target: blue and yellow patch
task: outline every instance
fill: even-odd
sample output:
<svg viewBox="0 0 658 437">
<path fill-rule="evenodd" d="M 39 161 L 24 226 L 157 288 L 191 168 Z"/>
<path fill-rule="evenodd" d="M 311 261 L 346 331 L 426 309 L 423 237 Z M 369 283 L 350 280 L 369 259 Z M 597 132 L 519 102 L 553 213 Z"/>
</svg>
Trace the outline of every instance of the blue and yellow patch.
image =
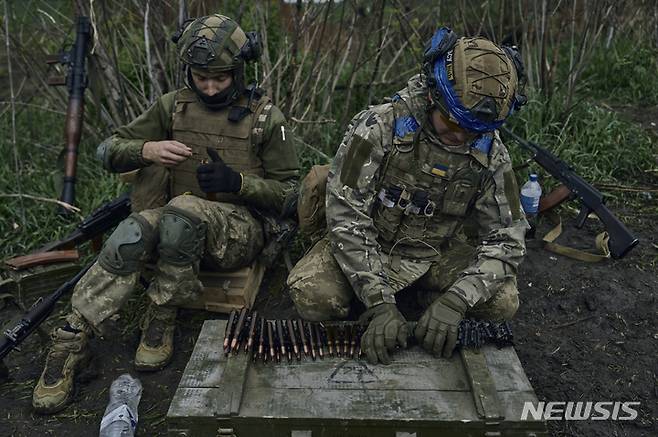
<svg viewBox="0 0 658 437">
<path fill-rule="evenodd" d="M 409 115 L 399 117 L 394 120 L 394 132 L 396 137 L 402 138 L 408 134 L 416 132 L 420 126 L 414 117 Z"/>
<path fill-rule="evenodd" d="M 445 177 L 447 174 L 449 167 L 445 165 L 441 164 L 436 164 L 431 168 L 431 173 L 435 176 L 441 177 Z"/>
</svg>

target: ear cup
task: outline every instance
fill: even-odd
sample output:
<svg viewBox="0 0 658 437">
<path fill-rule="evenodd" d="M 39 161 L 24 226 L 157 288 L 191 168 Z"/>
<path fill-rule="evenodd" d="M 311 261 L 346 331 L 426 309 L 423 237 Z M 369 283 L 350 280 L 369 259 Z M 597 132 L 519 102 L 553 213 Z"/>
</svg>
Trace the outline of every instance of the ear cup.
<svg viewBox="0 0 658 437">
<path fill-rule="evenodd" d="M 247 39 L 246 43 L 242 47 L 240 52 L 240 56 L 245 62 L 249 62 L 254 61 L 259 59 L 262 53 L 263 48 L 262 45 L 262 41 L 259 33 L 254 31 L 252 32 L 245 32 Z"/>
<path fill-rule="evenodd" d="M 435 32 L 431 39 L 427 42 L 423 58 L 423 64 L 427 63 L 432 64 L 438 58 L 446 53 L 454 46 L 458 39 L 458 35 L 449 28 L 446 27 L 442 27 Z"/>
<path fill-rule="evenodd" d="M 517 74 L 518 84 L 514 100 L 514 110 L 518 110 L 527 103 L 527 96 L 521 93 L 524 87 L 525 87 L 526 77 L 525 69 L 521 55 L 516 46 L 502 46 L 503 49 L 507 55 L 513 62 Z"/>
</svg>

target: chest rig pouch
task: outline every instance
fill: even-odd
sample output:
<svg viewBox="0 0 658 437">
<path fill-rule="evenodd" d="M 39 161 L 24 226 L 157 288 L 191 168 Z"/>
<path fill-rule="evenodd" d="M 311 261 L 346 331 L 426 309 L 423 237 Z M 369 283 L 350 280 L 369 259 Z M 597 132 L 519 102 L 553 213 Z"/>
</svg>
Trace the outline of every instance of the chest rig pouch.
<svg viewBox="0 0 658 437">
<path fill-rule="evenodd" d="M 253 101 L 242 95 L 233 107 L 217 111 L 208 110 L 197 98 L 193 91 L 186 89 L 179 92 L 176 98 L 172 124 L 172 139 L 179 141 L 192 149 L 192 156 L 171 170 L 171 195 L 175 196 L 188 192 L 203 198 L 208 196 L 200 190 L 196 177 L 196 169 L 202 163 L 211 161 L 206 152 L 206 147 L 211 147 L 216 150 L 224 162 L 238 172 L 263 176 L 264 172 L 258 153 L 258 146 L 262 141 L 264 127 L 268 113 L 272 106 L 267 95 Z M 240 197 L 231 193 L 215 193 L 213 199 L 224 202 L 240 203 Z M 241 108 L 240 117 L 236 117 L 235 107 Z"/>
<path fill-rule="evenodd" d="M 471 155 L 451 152 L 429 142 L 422 134 L 422 129 L 411 115 L 402 113 L 396 116 L 392 150 L 384 159 L 384 166 L 379 186 L 378 199 L 373 214 L 375 226 L 379 229 L 379 241 L 386 250 L 406 258 L 419 259 L 439 257 L 441 247 L 446 240 L 454 236 L 474 204 L 480 189 L 485 171 L 485 166 Z"/>
</svg>

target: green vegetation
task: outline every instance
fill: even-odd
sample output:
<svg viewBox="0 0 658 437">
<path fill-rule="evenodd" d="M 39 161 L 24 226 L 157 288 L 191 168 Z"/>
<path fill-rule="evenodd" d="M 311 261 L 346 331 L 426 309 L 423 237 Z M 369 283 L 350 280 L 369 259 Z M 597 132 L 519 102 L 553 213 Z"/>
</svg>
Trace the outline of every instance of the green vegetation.
<svg viewBox="0 0 658 437">
<path fill-rule="evenodd" d="M 243 7 L 240 1 L 228 1 L 226 14 L 239 17 L 247 29 L 259 28 L 265 34 L 269 50 L 259 69 L 248 68 L 247 77 L 269 78 L 263 82 L 288 117 L 299 139 L 299 154 L 304 171 L 316 163 L 325 163 L 335 152 L 349 118 L 369 104 L 375 104 L 404 86 L 406 78 L 417 72 L 422 37 L 431 34 L 436 24 L 426 19 L 427 6 L 421 2 L 401 13 L 396 7 L 344 2 L 319 5 L 305 4 L 301 9 L 265 2 Z M 568 84 L 570 58 L 579 52 L 567 33 L 559 34 L 558 52 L 546 56 L 545 62 L 551 66 L 550 80 L 542 80 L 537 70 L 538 36 L 524 27 L 522 39 L 533 87 L 528 90 L 529 104 L 509 121 L 513 131 L 547 148 L 569 163 L 586 179 L 594 183 L 648 184 L 656 166 L 655 136 L 617 110 L 620 106 L 643 107 L 658 104 L 658 88 L 654 82 L 658 64 L 658 51 L 641 31 L 624 33 L 623 26 L 637 25 L 621 16 L 618 30 L 607 49 L 602 37 L 587 42 L 592 50 L 576 60 L 579 70 L 571 96 Z M 127 115 L 146 105 L 143 94 L 148 94 L 149 82 L 144 64 L 143 13 L 117 2 L 117 15 L 112 7 L 97 9 L 99 43 L 116 59 L 126 98 L 120 100 L 116 112 L 106 105 L 111 91 L 87 99 L 88 124 L 80 149 L 77 190 L 78 216 L 60 217 L 53 203 L 15 195 L 22 194 L 42 198 L 57 199 L 61 177 L 59 156 L 63 148 L 64 114 L 64 100 L 50 90 L 22 94 L 16 107 L 16 131 L 19 175 L 15 171 L 8 87 L 3 87 L 0 123 L 0 152 L 4 158 L 0 164 L 0 243 L 3 257 L 27 252 L 68 232 L 79 218 L 126 189 L 116 176 L 106 174 L 95 157 L 96 143 Z M 46 13 L 61 24 L 53 38 L 49 32 L 23 32 L 12 42 L 19 54 L 14 59 L 14 85 L 16 89 L 23 73 L 34 66 L 35 76 L 45 75 L 38 63 L 23 64 L 42 55 L 33 51 L 54 52 L 71 25 L 70 14 L 59 14 L 46 3 L 38 16 L 19 6 L 13 11 L 13 26 L 53 26 Z M 459 32 L 463 22 L 480 22 L 480 16 L 490 14 L 491 27 L 481 30 L 501 40 L 513 28 L 520 28 L 508 12 L 501 17 L 497 2 L 482 8 L 466 7 L 465 15 L 446 15 L 446 20 Z M 176 12 L 168 11 L 159 23 L 154 15 L 151 41 L 154 59 L 169 61 L 176 55 L 169 40 Z M 507 143 L 517 166 L 530 157 L 512 143 Z M 564 28 L 572 11 L 552 16 L 553 29 Z M 177 66 L 168 64 L 164 73 L 173 84 Z M 530 8 L 527 22 L 536 24 L 539 16 Z M 212 13 L 198 4 L 191 15 Z M 387 44 L 379 60 L 377 50 L 380 38 Z M 518 180 L 526 180 L 528 168 L 519 169 Z M 6 84 L 7 69 L 0 66 L 0 80 Z M 33 91 L 43 86 L 31 76 Z M 109 31 L 109 26 L 118 24 L 119 31 Z M 542 182 L 550 188 L 549 177 Z"/>
</svg>

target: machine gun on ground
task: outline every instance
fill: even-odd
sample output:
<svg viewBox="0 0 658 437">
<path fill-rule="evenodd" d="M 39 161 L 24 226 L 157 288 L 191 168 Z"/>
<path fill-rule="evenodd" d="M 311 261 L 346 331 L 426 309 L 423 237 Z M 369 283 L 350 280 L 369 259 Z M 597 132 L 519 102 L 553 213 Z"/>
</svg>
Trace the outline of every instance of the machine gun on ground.
<svg viewBox="0 0 658 437">
<path fill-rule="evenodd" d="M 559 181 L 576 197 L 580 200 L 582 206 L 576 221 L 576 228 L 582 228 L 588 215 L 592 212 L 596 214 L 604 225 L 609 235 L 609 247 L 612 257 L 618 259 L 622 258 L 640 242 L 628 229 L 604 204 L 603 194 L 575 173 L 571 166 L 537 144 L 525 140 L 512 132 L 508 129 L 503 127 L 501 131 L 516 141 L 519 145 L 533 153 L 533 159 L 550 174 Z"/>
</svg>

